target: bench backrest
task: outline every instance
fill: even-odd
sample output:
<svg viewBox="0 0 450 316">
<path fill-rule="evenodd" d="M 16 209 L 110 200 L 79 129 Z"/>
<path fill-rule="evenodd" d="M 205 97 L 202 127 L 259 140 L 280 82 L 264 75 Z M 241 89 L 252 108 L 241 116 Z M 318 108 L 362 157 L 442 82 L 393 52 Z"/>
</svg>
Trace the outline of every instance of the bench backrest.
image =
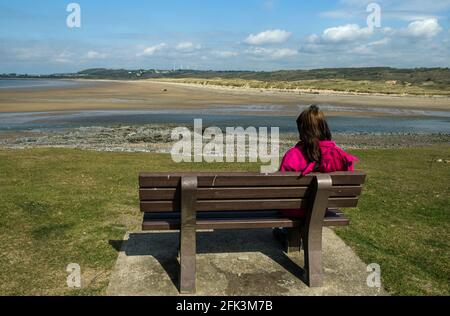
<svg viewBox="0 0 450 316">
<path fill-rule="evenodd" d="M 267 175 L 255 173 L 140 173 L 139 178 L 139 185 L 140 207 L 142 212 L 180 212 L 181 206 L 181 178 L 186 177 L 197 177 L 197 192 L 195 208 L 197 212 L 210 211 L 254 211 L 293 209 L 304 207 L 310 202 L 317 174 L 310 174 L 304 177 L 297 173 L 278 173 Z M 327 208 L 356 207 L 366 175 L 362 172 L 356 172 L 338 172 L 329 174 L 332 181 L 332 187 L 328 199 Z"/>
</svg>

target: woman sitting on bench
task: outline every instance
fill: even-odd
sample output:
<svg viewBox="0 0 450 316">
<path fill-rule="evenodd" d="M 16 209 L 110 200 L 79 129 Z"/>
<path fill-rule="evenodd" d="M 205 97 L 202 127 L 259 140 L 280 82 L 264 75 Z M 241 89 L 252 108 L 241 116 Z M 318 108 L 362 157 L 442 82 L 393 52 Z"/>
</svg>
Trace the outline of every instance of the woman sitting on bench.
<svg viewBox="0 0 450 316">
<path fill-rule="evenodd" d="M 358 158 L 347 153 L 336 145 L 332 140 L 332 135 L 323 112 L 315 105 L 313 105 L 301 113 L 297 120 L 300 142 L 286 153 L 282 161 L 280 169 L 281 172 L 300 172 L 304 175 L 314 172 L 328 173 L 338 171 L 354 171 L 354 163 Z M 304 217 L 305 213 L 301 208 L 296 210 L 288 210 L 282 211 L 282 214 L 292 218 Z"/>
</svg>

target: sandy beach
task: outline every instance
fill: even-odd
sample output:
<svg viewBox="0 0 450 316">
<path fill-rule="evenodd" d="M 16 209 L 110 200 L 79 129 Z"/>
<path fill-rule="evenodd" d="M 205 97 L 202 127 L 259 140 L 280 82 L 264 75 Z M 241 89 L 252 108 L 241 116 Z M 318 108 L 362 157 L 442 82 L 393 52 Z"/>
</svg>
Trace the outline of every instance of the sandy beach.
<svg viewBox="0 0 450 316">
<path fill-rule="evenodd" d="M 168 82 L 160 82 L 148 80 L 138 81 L 120 81 L 94 80 L 91 86 L 67 87 L 31 89 L 6 89 L 0 90 L 0 112 L 29 112 L 52 111 L 142 109 L 206 109 L 211 106 L 242 105 L 269 105 L 273 104 L 284 105 L 285 110 L 281 111 L 280 115 L 298 111 L 298 105 L 316 104 L 349 107 L 359 110 L 355 111 L 343 109 L 337 111 L 329 110 L 328 115 L 363 115 L 377 116 L 376 111 L 365 111 L 365 109 L 374 108 L 450 111 L 450 98 L 442 97 L 387 96 L 383 95 L 348 95 L 340 93 L 325 92 L 318 94 L 296 93 L 292 92 L 257 89 L 217 87 Z M 268 114 L 261 110 L 260 114 Z"/>
</svg>

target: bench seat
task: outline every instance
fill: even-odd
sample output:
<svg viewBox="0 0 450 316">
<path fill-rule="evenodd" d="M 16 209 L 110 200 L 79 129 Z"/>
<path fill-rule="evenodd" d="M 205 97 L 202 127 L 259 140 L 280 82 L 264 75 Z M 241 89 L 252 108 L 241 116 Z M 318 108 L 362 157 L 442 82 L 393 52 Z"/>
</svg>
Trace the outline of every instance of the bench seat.
<svg viewBox="0 0 450 316">
<path fill-rule="evenodd" d="M 303 219 L 294 219 L 288 218 L 276 211 L 262 212 L 256 212 L 252 211 L 246 212 L 226 212 L 206 212 L 198 213 L 196 225 L 197 229 L 238 229 L 261 228 L 267 228 L 280 227 L 289 228 L 300 227 L 303 222 Z M 181 213 L 145 213 L 143 218 L 142 231 L 163 230 L 179 230 L 181 227 Z M 349 219 L 339 210 L 328 210 L 324 219 L 323 226 L 345 226 L 349 225 Z"/>
</svg>

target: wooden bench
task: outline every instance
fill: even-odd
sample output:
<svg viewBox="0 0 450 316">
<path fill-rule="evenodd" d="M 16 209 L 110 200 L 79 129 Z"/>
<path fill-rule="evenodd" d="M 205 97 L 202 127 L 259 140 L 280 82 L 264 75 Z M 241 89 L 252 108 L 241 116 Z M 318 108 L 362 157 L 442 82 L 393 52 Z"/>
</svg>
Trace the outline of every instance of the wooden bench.
<svg viewBox="0 0 450 316">
<path fill-rule="evenodd" d="M 322 251 L 322 226 L 344 226 L 349 224 L 348 218 L 338 209 L 356 206 L 366 177 L 363 172 L 338 172 L 330 174 L 312 174 L 305 176 L 295 173 L 279 173 L 268 175 L 252 173 L 140 173 L 139 178 L 140 209 L 144 213 L 142 227 L 143 231 L 180 230 L 180 290 L 182 294 L 195 293 L 196 267 L 196 229 L 245 229 L 282 227 L 289 229 L 289 249 L 300 251 L 300 240 L 302 240 L 305 258 L 304 281 L 311 287 L 321 286 L 323 282 Z M 288 218 L 280 214 L 277 210 L 296 209 L 301 208 L 306 209 L 306 218 L 301 220 Z"/>
</svg>

